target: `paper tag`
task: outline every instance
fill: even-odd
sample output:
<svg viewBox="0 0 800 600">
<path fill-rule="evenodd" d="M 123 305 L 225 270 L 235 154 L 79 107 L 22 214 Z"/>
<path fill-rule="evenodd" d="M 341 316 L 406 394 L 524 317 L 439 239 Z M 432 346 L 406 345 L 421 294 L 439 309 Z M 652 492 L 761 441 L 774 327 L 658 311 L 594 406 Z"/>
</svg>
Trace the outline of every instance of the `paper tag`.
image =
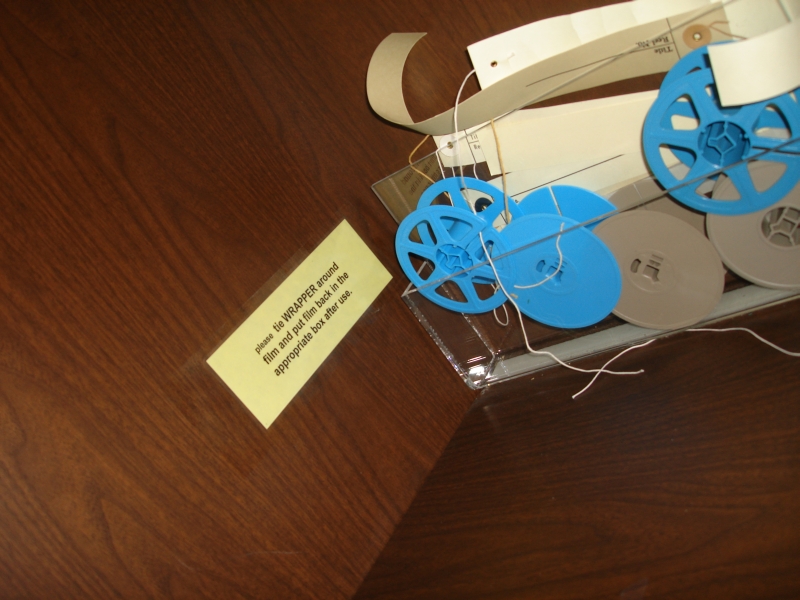
<svg viewBox="0 0 800 600">
<path fill-rule="evenodd" d="M 695 10 L 704 8 L 711 4 L 711 0 L 637 0 L 590 9 L 580 12 L 543 19 L 491 37 L 470 45 L 467 49 L 481 87 L 485 89 L 502 79 L 543 60 L 566 52 L 579 46 L 633 27 L 662 20 Z"/>
<path fill-rule="evenodd" d="M 688 28 L 704 24 L 711 42 L 732 38 L 730 34 L 712 24 L 727 20 L 721 3 L 716 2 L 703 9 L 622 29 L 610 35 L 602 36 L 531 65 L 501 79 L 465 100 L 458 107 L 460 129 L 471 129 L 519 108 L 542 100 L 628 78 L 668 71 L 689 49 L 682 37 Z M 452 134 L 454 125 L 454 108 L 420 122 L 414 122 L 407 110 L 402 94 L 402 78 L 405 59 L 422 34 L 394 33 L 384 39 L 373 54 L 367 73 L 367 96 L 374 111 L 387 120 L 420 132 L 438 136 Z"/>
<path fill-rule="evenodd" d="M 462 136 L 459 144 L 456 143 L 456 135 L 452 134 L 445 136 L 433 136 L 434 141 L 439 151 L 440 158 L 444 167 L 453 168 L 460 166 L 464 166 L 486 162 L 486 160 L 476 131 L 466 132 L 466 136 Z M 460 153 L 456 150 L 460 148 Z"/>
<path fill-rule="evenodd" d="M 346 221 L 342 221 L 336 228 L 272 294 L 253 312 L 206 361 L 265 427 L 269 427 L 296 394 L 343 338 L 391 279 L 389 273 Z"/>
</svg>

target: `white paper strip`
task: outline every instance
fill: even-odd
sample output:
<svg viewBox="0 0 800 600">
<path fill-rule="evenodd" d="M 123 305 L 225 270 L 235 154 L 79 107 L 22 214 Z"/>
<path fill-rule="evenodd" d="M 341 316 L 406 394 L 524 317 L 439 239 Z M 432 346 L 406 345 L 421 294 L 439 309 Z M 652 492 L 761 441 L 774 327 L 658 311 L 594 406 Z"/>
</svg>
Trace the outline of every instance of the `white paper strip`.
<svg viewBox="0 0 800 600">
<path fill-rule="evenodd" d="M 657 90 L 544 108 L 518 111 L 495 122 L 506 171 L 511 172 L 537 167 L 580 162 L 594 163 L 612 156 L 641 152 L 642 125 L 650 107 L 657 97 Z M 497 175 L 501 172 L 493 133 L 488 126 L 476 132 L 492 175 Z"/>
<path fill-rule="evenodd" d="M 758 102 L 781 95 L 800 87 L 800 19 L 765 34 L 739 42 L 709 47 L 709 55 L 720 100 L 723 106 L 738 106 Z"/>
<path fill-rule="evenodd" d="M 726 4 L 725 9 L 728 21 L 726 24 L 719 24 L 723 27 L 726 26 L 735 36 L 746 39 L 761 35 L 784 25 L 793 18 L 800 17 L 800 0 L 736 0 Z"/>
<path fill-rule="evenodd" d="M 711 5 L 711 0 L 636 0 L 559 16 L 534 22 L 470 45 L 467 49 L 480 84 L 483 89 L 523 69 L 551 57 L 568 51 L 576 47 L 636 26 L 662 20 Z"/>
</svg>

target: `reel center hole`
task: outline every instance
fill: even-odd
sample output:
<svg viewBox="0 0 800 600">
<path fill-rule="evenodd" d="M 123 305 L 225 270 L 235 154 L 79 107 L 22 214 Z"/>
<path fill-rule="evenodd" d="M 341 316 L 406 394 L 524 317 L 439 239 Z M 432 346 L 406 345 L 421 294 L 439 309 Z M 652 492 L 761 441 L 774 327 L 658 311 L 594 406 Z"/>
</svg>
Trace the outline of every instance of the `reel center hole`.
<svg viewBox="0 0 800 600">
<path fill-rule="evenodd" d="M 544 260 L 540 260 L 534 268 L 546 278 L 550 278 L 549 281 L 556 285 L 561 285 L 563 276 L 563 267 L 555 273 L 559 263 L 553 264 L 549 264 Z"/>
<path fill-rule="evenodd" d="M 768 242 L 773 245 L 782 248 L 791 248 L 800 246 L 800 210 L 792 207 L 778 207 L 765 215 L 761 228 L 762 233 Z"/>
<path fill-rule="evenodd" d="M 660 282 L 659 275 L 663 258 L 655 254 L 654 253 L 645 265 L 642 260 L 637 258 L 631 263 L 631 272 L 639 274 L 655 283 Z"/>
<path fill-rule="evenodd" d="M 475 211 L 479 213 L 487 209 L 493 203 L 491 199 L 486 197 L 479 197 L 475 202 Z"/>
</svg>

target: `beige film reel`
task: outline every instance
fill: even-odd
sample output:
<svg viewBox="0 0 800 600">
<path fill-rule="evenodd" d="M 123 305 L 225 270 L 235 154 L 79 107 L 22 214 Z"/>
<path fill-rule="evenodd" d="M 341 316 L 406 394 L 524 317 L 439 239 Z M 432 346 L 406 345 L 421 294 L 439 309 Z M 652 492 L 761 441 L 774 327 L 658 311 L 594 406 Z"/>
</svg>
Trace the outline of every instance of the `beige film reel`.
<svg viewBox="0 0 800 600">
<path fill-rule="evenodd" d="M 700 321 L 714 309 L 723 294 L 725 270 L 716 251 L 708 239 L 691 226 L 675 217 L 652 211 L 633 210 L 613 216 L 600 223 L 594 231 L 608 246 L 617 259 L 623 278 L 621 298 L 613 312 L 622 319 L 638 326 L 655 329 L 671 329 L 689 326 Z"/>
<path fill-rule="evenodd" d="M 763 210 L 739 216 L 708 215 L 706 221 L 708 234 L 724 263 L 730 270 L 746 280 L 764 287 L 776 289 L 800 289 L 800 184 L 779 202 Z M 756 187 L 767 187 L 781 175 L 783 170 L 780 163 L 759 162 L 752 166 L 752 176 Z M 728 179 L 721 178 L 713 192 L 714 197 L 724 200 L 735 194 L 735 188 Z"/>
</svg>

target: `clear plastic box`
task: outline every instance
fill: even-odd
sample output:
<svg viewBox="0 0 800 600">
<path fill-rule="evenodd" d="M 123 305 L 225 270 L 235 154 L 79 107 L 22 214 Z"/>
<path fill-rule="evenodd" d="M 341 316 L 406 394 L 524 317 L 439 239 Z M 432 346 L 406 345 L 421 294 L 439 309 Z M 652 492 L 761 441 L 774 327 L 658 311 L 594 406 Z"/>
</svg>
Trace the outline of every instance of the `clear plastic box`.
<svg viewBox="0 0 800 600">
<path fill-rule="evenodd" d="M 478 389 L 554 366 L 556 362 L 547 355 L 532 354 L 527 351 L 518 318 L 512 306 L 506 302 L 507 315 L 502 308 L 497 311 L 500 321 L 509 321 L 504 327 L 492 312 L 481 314 L 462 314 L 438 306 L 409 285 L 403 299 L 459 375 L 470 388 Z M 531 347 L 537 350 L 551 352 L 564 361 L 571 361 L 617 348 L 627 347 L 656 337 L 665 336 L 681 330 L 659 330 L 642 328 L 628 323 L 612 314 L 593 326 L 577 329 L 563 329 L 547 326 L 523 316 L 523 321 Z M 410 165 L 376 183 L 371 188 L 398 223 L 416 208 L 420 196 L 432 183 L 417 172 L 422 172 L 435 181 L 443 178 L 437 157 L 435 153 L 414 162 L 415 171 Z M 770 289 L 751 284 L 727 271 L 724 294 L 716 307 L 704 320 L 691 326 L 699 327 L 739 314 L 787 301 L 800 295 L 800 290 Z M 656 199 L 647 198 L 625 210 L 641 210 Z M 480 166 L 474 174 L 481 176 Z"/>
</svg>

